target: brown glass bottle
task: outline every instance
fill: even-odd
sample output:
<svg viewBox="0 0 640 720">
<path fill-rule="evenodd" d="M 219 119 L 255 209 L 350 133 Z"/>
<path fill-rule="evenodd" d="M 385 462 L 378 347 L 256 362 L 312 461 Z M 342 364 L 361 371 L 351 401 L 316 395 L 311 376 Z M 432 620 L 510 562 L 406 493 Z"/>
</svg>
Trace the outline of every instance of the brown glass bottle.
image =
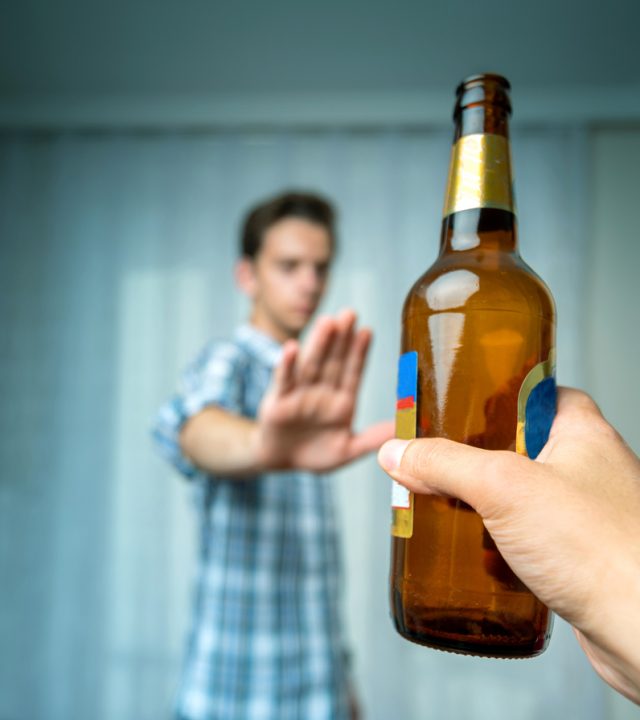
<svg viewBox="0 0 640 720">
<path fill-rule="evenodd" d="M 455 131 L 439 257 L 410 290 L 403 309 L 402 353 L 417 353 L 416 403 L 410 421 L 417 437 L 443 437 L 488 449 L 512 450 L 535 456 L 544 442 L 555 410 L 554 352 L 556 311 L 549 290 L 518 255 L 507 123 L 511 112 L 508 81 L 498 75 L 477 75 L 459 85 L 454 113 Z M 541 653 L 549 642 L 551 617 L 547 608 L 518 580 L 502 558 L 479 517 L 470 507 L 457 500 L 408 493 L 393 509 L 391 587 L 392 615 L 397 631 L 409 640 L 432 647 L 463 653 L 499 657 L 529 657 Z M 398 418 L 411 404 L 411 389 L 398 402 Z M 400 437 L 407 437 L 407 418 L 397 424 Z"/>
</svg>

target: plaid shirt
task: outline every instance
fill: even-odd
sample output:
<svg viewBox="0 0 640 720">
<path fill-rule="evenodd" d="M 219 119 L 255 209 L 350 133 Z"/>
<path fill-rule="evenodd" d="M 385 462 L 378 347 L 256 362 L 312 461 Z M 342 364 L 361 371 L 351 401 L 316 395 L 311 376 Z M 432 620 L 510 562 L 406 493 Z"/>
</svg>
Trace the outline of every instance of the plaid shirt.
<svg viewBox="0 0 640 720">
<path fill-rule="evenodd" d="M 211 403 L 242 416 L 254 418 L 280 354 L 280 345 L 247 324 L 236 331 L 233 341 L 209 344 L 183 376 L 182 392 L 160 410 L 153 433 L 160 450 L 182 473 L 195 481 L 201 525 L 201 541 L 193 616 L 177 704 L 177 716 L 191 720 L 340 720 L 347 717 L 347 674 L 339 614 L 340 568 L 335 521 L 327 478 L 302 472 L 278 472 L 244 480 L 208 476 L 197 469 L 181 453 L 177 434 L 187 419 Z"/>
</svg>

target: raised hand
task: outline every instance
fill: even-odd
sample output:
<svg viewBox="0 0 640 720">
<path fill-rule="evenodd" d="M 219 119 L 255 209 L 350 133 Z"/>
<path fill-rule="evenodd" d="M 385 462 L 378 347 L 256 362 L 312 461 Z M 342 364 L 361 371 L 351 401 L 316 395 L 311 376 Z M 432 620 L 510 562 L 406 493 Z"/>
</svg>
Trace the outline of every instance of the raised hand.
<svg viewBox="0 0 640 720">
<path fill-rule="evenodd" d="M 393 436 L 393 425 L 392 421 L 376 424 L 357 434 L 353 432 L 352 426 L 362 374 L 372 335 L 368 329 L 356 329 L 356 316 L 351 310 L 345 310 L 336 317 L 325 317 L 317 320 L 303 348 L 295 341 L 288 341 L 284 346 L 281 360 L 274 373 L 273 381 L 260 406 L 257 421 L 257 449 L 260 465 L 269 469 L 299 468 L 316 472 L 332 470 L 380 447 L 383 442 Z"/>
</svg>

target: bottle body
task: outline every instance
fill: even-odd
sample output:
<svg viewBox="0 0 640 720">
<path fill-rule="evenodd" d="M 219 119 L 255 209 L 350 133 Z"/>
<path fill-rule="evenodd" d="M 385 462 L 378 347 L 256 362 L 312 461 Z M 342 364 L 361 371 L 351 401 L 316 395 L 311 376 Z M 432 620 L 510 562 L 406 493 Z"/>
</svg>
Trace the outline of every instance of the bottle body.
<svg viewBox="0 0 640 720">
<path fill-rule="evenodd" d="M 549 401 L 555 405 L 554 357 L 555 315 L 553 299 L 544 284 L 517 254 L 515 216 L 511 209 L 483 206 L 459 209 L 444 216 L 440 257 L 410 290 L 403 308 L 401 354 L 415 353 L 417 363 L 415 421 L 416 437 L 442 437 L 487 449 L 517 451 L 534 456 L 544 442 L 554 410 L 549 411 Z M 391 579 L 391 608 L 396 630 L 407 639 L 436 648 L 464 653 L 500 657 L 530 657 L 544 651 L 550 635 L 551 618 L 548 609 L 517 579 L 503 559 L 477 513 L 460 500 L 412 494 L 406 506 L 394 509 Z M 542 437 L 531 430 L 545 399 Z"/>
</svg>

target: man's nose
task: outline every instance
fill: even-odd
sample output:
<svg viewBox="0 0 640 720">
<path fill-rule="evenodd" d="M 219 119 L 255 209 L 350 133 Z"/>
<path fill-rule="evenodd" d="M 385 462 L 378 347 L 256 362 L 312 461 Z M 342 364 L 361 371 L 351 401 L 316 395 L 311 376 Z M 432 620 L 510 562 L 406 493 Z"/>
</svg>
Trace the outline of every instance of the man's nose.
<svg viewBox="0 0 640 720">
<path fill-rule="evenodd" d="M 322 285 L 322 279 L 319 273 L 315 267 L 311 266 L 302 268 L 301 273 L 301 286 L 304 291 L 313 294 L 320 292 Z"/>
</svg>

